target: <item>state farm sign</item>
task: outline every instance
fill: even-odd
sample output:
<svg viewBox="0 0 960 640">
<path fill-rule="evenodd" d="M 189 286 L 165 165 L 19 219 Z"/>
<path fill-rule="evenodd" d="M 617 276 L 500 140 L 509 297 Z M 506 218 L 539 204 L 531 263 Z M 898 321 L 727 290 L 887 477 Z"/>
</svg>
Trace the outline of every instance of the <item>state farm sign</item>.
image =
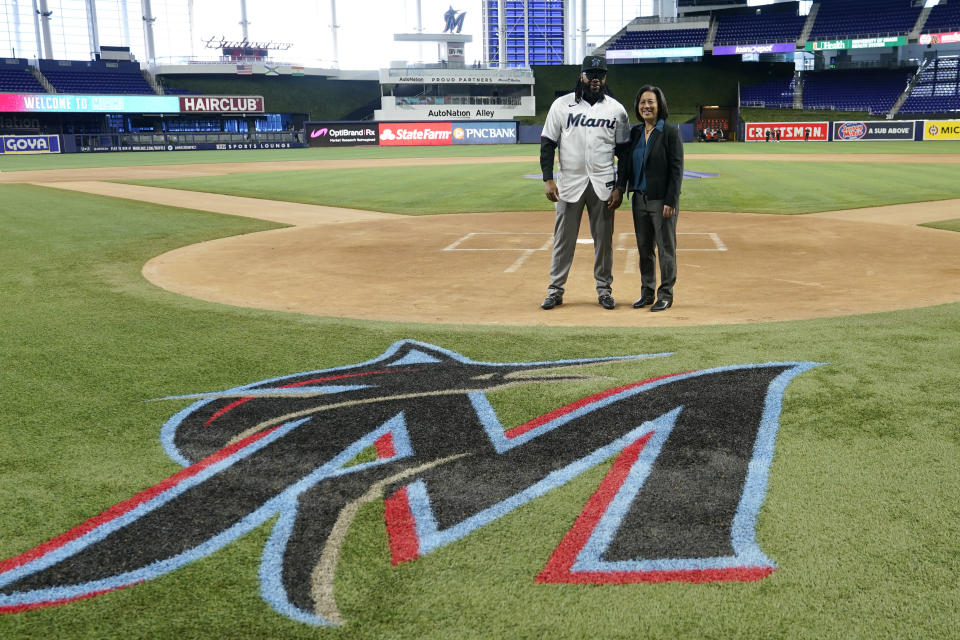
<svg viewBox="0 0 960 640">
<path fill-rule="evenodd" d="M 186 113 L 264 113 L 264 98 L 259 96 L 181 96 L 179 99 L 181 112 Z"/>
<path fill-rule="evenodd" d="M 381 146 L 407 146 L 430 145 L 452 145 L 452 126 L 450 122 L 435 123 L 431 122 L 409 123 L 388 122 L 379 124 L 379 140 Z"/>
</svg>

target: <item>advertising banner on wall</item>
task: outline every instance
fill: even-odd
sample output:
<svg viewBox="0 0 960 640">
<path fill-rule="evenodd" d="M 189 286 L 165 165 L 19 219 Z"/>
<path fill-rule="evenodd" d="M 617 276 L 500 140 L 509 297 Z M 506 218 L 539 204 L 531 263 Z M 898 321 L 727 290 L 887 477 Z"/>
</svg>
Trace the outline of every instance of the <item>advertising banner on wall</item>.
<svg viewBox="0 0 960 640">
<path fill-rule="evenodd" d="M 236 150 L 304 148 L 308 145 L 301 143 L 279 142 L 244 142 L 242 143 L 206 143 L 184 144 L 142 144 L 132 145 L 114 144 L 77 145 L 75 151 L 85 153 L 114 152 L 162 152 L 208 150 Z"/>
<path fill-rule="evenodd" d="M 513 144 L 517 142 L 517 123 L 513 121 L 507 122 L 457 122 L 453 124 L 452 133 L 452 143 L 456 145 L 465 144 Z"/>
<path fill-rule="evenodd" d="M 906 36 L 887 36 L 885 37 L 879 37 L 848 39 L 842 39 L 827 41 L 823 41 L 805 42 L 805 51 L 840 50 L 893 47 L 902 46 L 907 45 L 907 40 Z"/>
<path fill-rule="evenodd" d="M 844 121 L 833 123 L 833 141 L 872 141 L 895 140 L 913 140 L 915 131 L 915 121 Z"/>
<path fill-rule="evenodd" d="M 752 142 L 762 142 L 776 139 L 776 132 L 780 133 L 780 141 L 829 141 L 830 122 L 762 122 L 760 123 L 747 123 L 745 127 L 745 141 Z"/>
<path fill-rule="evenodd" d="M 25 154 L 48 153 L 61 153 L 60 140 L 59 135 L 6 135 L 0 137 L 0 153 L 5 154 Z"/>
<path fill-rule="evenodd" d="M 713 55 L 733 55 L 756 54 L 781 53 L 793 53 L 796 49 L 795 43 L 789 43 L 755 44 L 743 45 L 721 46 L 715 46 L 712 51 Z"/>
<path fill-rule="evenodd" d="M 304 125 L 309 147 L 326 147 L 372 145 L 379 145 L 378 124 L 366 121 L 358 122 L 308 122 Z"/>
<path fill-rule="evenodd" d="M 183 113 L 264 113 L 264 98 L 259 96 L 180 96 L 179 101 L 179 110 Z"/>
<path fill-rule="evenodd" d="M 380 122 L 378 126 L 380 146 L 430 146 L 451 145 L 453 136 L 451 122 L 446 122 Z"/>
<path fill-rule="evenodd" d="M 132 95 L 116 96 L 100 95 L 46 94 L 0 94 L 0 113 L 179 113 L 181 104 L 176 96 L 154 96 Z"/>
<path fill-rule="evenodd" d="M 960 140 L 960 120 L 926 120 L 923 124 L 924 129 L 923 136 L 923 140 Z"/>
<path fill-rule="evenodd" d="M 55 94 L 0 94 L 0 113 L 150 113 L 154 114 L 197 113 L 264 113 L 264 98 L 260 96 L 179 96 L 108 95 Z"/>
<path fill-rule="evenodd" d="M 919 36 L 919 44 L 923 45 L 938 44 L 947 44 L 960 43 L 960 32 L 956 31 L 954 32 L 943 32 L 939 33 L 923 34 Z"/>
<path fill-rule="evenodd" d="M 646 49 L 612 50 L 606 51 L 605 56 L 608 60 L 663 58 L 701 57 L 705 54 L 703 47 L 698 46 L 696 47 L 684 47 L 668 48 Z"/>
</svg>

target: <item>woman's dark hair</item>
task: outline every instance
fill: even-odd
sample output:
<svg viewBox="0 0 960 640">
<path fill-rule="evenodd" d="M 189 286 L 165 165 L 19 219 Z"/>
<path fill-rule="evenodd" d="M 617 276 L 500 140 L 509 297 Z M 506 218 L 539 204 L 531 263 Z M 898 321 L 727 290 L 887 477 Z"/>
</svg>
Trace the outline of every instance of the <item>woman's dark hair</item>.
<svg viewBox="0 0 960 640">
<path fill-rule="evenodd" d="M 667 103 L 664 94 L 660 88 L 652 85 L 644 85 L 637 92 L 634 105 L 635 114 L 637 118 L 638 122 L 643 122 L 639 109 L 639 104 L 642 94 L 646 92 L 653 92 L 657 101 L 657 118 L 667 121 L 669 114 Z"/>
</svg>

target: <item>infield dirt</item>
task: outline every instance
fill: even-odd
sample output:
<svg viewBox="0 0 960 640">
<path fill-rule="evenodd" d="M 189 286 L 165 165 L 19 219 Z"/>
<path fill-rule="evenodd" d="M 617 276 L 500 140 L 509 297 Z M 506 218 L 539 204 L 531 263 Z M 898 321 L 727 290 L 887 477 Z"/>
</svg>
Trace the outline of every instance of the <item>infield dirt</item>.
<svg viewBox="0 0 960 640">
<path fill-rule="evenodd" d="M 629 307 L 641 290 L 629 209 L 618 210 L 615 225 L 614 292 L 619 307 L 608 312 L 597 305 L 592 274 L 592 246 L 585 220 L 562 306 L 547 312 L 538 307 L 546 291 L 554 213 L 545 200 L 544 211 L 407 216 L 103 182 L 105 169 L 0 173 L 0 182 L 24 182 L 127 199 L 264 219 L 292 227 L 190 245 L 156 257 L 144 265 L 143 276 L 158 286 L 188 296 L 231 305 L 330 316 L 393 321 L 523 325 L 668 326 L 776 321 L 859 314 L 920 307 L 960 300 L 960 234 L 915 226 L 920 223 L 956 218 L 960 202 L 956 200 L 790 216 L 681 211 L 679 222 L 679 275 L 673 308 L 660 314 Z M 110 168 L 109 180 L 218 175 L 240 172 L 463 163 L 516 162 L 536 167 L 536 157 L 507 157 L 291 162 Z M 905 162 L 905 156 L 868 155 L 844 156 L 790 155 L 790 161 Z M 926 162 L 960 163 L 960 155 L 938 155 Z M 709 156 L 713 160 L 772 159 L 749 155 Z"/>
</svg>

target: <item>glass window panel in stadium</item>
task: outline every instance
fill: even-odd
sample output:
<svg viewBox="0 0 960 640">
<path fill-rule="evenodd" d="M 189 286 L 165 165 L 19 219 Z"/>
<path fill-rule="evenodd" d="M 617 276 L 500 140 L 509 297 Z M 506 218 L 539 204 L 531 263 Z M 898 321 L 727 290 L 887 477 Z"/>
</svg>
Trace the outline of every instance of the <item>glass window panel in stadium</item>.
<svg viewBox="0 0 960 640">
<path fill-rule="evenodd" d="M 64 60 L 89 60 L 93 58 L 88 22 L 88 14 L 85 0 L 47 0 L 47 7 L 50 12 L 51 45 L 53 58 Z M 140 0 L 96 0 L 97 28 L 100 45 L 129 47 L 139 61 L 147 60 L 144 38 L 142 6 Z M 7 57 L 34 58 L 43 57 L 43 51 L 38 39 L 38 29 L 34 20 L 32 0 L 0 0 L 0 12 L 5 24 L 0 29 L 0 56 Z M 152 7 L 156 56 L 185 56 L 191 51 L 189 0 L 153 0 Z"/>
</svg>

